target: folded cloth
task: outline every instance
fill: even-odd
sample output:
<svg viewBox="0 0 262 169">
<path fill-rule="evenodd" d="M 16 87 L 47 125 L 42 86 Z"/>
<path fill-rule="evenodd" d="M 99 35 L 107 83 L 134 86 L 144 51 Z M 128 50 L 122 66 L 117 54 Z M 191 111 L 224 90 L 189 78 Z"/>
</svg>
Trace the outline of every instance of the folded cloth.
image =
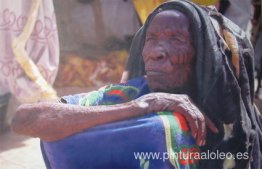
<svg viewBox="0 0 262 169">
<path fill-rule="evenodd" d="M 191 135 L 186 122 L 182 115 L 176 112 L 159 112 L 150 114 L 145 116 L 117 122 L 106 124 L 91 128 L 64 139 L 52 142 L 42 141 L 42 152 L 48 168 L 58 169 L 87 168 L 148 168 L 152 169 L 167 168 L 196 168 L 198 161 L 192 154 L 200 152 Z M 110 85 L 102 89 L 84 94 L 62 97 L 69 104 L 79 104 L 83 106 L 106 105 L 127 102 L 148 93 L 149 91 L 146 81 L 143 77 L 138 77 L 124 84 Z"/>
</svg>

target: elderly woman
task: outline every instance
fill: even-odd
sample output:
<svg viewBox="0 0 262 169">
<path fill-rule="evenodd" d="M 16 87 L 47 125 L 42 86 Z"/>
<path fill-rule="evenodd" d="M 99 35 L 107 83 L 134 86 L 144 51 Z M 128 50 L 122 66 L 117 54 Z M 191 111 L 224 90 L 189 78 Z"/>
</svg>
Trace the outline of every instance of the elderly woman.
<svg viewBox="0 0 262 169">
<path fill-rule="evenodd" d="M 260 168 L 261 154 L 260 150 L 261 132 L 258 114 L 253 105 L 253 88 L 252 49 L 243 32 L 236 26 L 213 10 L 201 7 L 186 1 L 171 1 L 161 5 L 152 12 L 144 25 L 138 32 L 132 44 L 128 69 L 131 79 L 122 84 L 107 86 L 99 90 L 84 94 L 63 97 L 61 101 L 68 104 L 54 103 L 41 103 L 23 106 L 19 108 L 13 122 L 13 129 L 18 133 L 41 138 L 43 142 L 43 151 L 48 167 L 53 168 L 249 168 Z M 206 125 L 210 130 L 206 131 Z"/>
</svg>

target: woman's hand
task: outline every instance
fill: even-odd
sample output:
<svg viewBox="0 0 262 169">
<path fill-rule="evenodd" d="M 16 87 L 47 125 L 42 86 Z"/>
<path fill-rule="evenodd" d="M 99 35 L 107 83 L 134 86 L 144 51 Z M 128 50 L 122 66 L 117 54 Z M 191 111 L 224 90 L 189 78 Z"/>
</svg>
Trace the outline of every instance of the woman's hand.
<svg viewBox="0 0 262 169">
<path fill-rule="evenodd" d="M 158 93 L 151 93 L 146 95 L 145 95 L 133 101 L 133 102 L 146 111 L 146 113 L 156 112 L 163 111 L 174 111 L 178 112 L 184 116 L 188 123 L 190 127 L 192 134 L 192 136 L 196 139 L 196 143 L 200 146 L 201 146 L 205 145 L 206 141 L 205 142 L 206 136 L 206 126 L 211 129 L 212 132 L 216 133 L 219 131 L 218 130 L 215 125 L 211 122 L 209 118 L 204 115 L 194 104 L 187 95 L 180 94 Z"/>
</svg>

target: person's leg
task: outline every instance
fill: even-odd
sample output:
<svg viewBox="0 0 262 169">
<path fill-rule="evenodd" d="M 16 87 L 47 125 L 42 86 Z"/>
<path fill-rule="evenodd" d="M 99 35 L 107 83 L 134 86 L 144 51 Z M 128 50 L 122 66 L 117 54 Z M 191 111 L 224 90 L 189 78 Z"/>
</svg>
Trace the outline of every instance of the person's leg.
<svg viewBox="0 0 262 169">
<path fill-rule="evenodd" d="M 6 120 L 5 120 L 6 118 L 8 103 L 10 96 L 10 95 L 8 92 L 7 94 L 1 95 L 0 96 L 0 133 L 3 133 L 7 128 Z"/>
</svg>

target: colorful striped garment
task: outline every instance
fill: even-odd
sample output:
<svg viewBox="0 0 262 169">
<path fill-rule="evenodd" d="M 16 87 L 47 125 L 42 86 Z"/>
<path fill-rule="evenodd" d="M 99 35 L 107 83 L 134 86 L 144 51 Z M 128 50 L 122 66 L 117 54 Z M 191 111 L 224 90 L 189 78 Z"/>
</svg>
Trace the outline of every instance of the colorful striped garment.
<svg viewBox="0 0 262 169">
<path fill-rule="evenodd" d="M 186 122 L 182 115 L 176 112 L 159 112 L 150 114 L 145 116 L 98 126 L 58 141 L 52 142 L 43 142 L 42 150 L 47 168 L 59 169 L 85 168 L 138 168 L 149 169 L 172 168 L 180 169 L 193 168 L 197 168 L 198 157 L 193 156 L 200 152 L 191 135 Z M 127 102 L 149 93 L 149 89 L 145 80 L 142 76 L 131 80 L 124 84 L 110 85 L 95 91 L 84 94 L 62 97 L 70 104 L 78 104 L 82 106 L 109 105 Z"/>
</svg>

